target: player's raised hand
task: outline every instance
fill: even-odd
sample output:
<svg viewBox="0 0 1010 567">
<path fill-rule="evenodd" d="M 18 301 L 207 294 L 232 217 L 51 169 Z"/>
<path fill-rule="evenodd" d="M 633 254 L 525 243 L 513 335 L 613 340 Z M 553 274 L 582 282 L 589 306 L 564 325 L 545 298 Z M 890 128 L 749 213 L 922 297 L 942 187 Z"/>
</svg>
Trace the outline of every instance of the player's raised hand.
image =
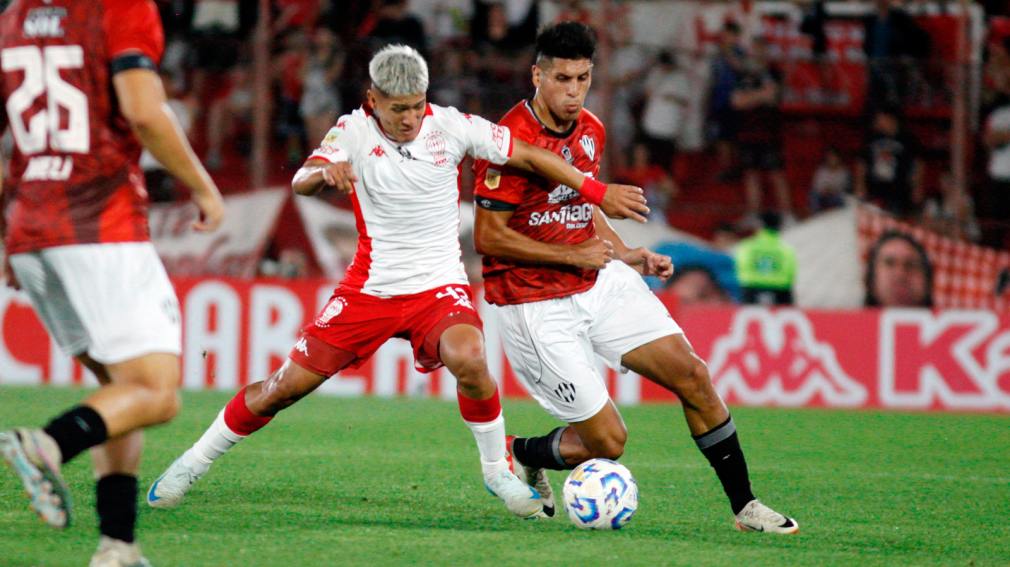
<svg viewBox="0 0 1010 567">
<path fill-rule="evenodd" d="M 341 162 L 337 163 L 329 163 L 321 167 L 321 173 L 325 185 L 333 187 L 339 191 L 348 194 L 353 191 L 353 184 L 358 180 L 354 174 L 350 163 L 346 162 Z"/>
<path fill-rule="evenodd" d="M 629 250 L 621 256 L 621 260 L 643 275 L 650 276 L 656 276 L 660 278 L 664 281 L 673 275 L 674 270 L 672 260 L 669 256 L 659 254 L 645 248 L 642 247 Z"/>
<path fill-rule="evenodd" d="M 594 236 L 594 237 L 576 245 L 571 246 L 567 263 L 573 266 L 586 269 L 602 269 L 615 257 L 614 246 L 610 241 L 604 240 Z"/>
<path fill-rule="evenodd" d="M 224 206 L 222 197 L 216 187 L 212 187 L 211 189 L 207 190 L 193 192 L 192 199 L 197 206 L 200 212 L 199 218 L 193 222 L 192 228 L 199 232 L 211 232 L 217 229 L 223 221 L 224 213 Z"/>
<path fill-rule="evenodd" d="M 646 223 L 646 215 L 650 212 L 642 188 L 618 184 L 608 184 L 600 207 L 608 217 L 619 219 L 629 218 L 641 223 Z"/>
</svg>

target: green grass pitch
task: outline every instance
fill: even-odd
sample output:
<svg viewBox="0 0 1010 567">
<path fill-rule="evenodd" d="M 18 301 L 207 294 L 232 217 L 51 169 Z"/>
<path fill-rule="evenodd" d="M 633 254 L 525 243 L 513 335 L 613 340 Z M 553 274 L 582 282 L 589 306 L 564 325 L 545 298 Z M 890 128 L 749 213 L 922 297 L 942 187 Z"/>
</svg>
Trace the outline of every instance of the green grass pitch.
<svg viewBox="0 0 1010 567">
<path fill-rule="evenodd" d="M 756 493 L 772 506 L 797 517 L 802 533 L 790 537 L 736 532 L 716 478 L 689 438 L 679 407 L 651 405 L 623 409 L 631 436 L 622 462 L 637 476 L 642 504 L 628 528 L 617 532 L 583 532 L 561 517 L 540 521 L 519 521 L 483 490 L 474 443 L 451 402 L 408 399 L 343 399 L 311 395 L 220 460 L 177 510 L 154 510 L 140 503 L 139 538 L 154 566 L 475 565 L 740 565 L 744 566 L 839 565 L 1010 565 L 1010 421 L 1005 416 L 925 414 L 734 408 Z M 90 460 L 83 455 L 64 469 L 75 498 L 75 524 L 64 533 L 47 528 L 28 511 L 19 482 L 6 468 L 0 476 L 0 566 L 78 566 L 86 564 L 97 542 Z M 229 398 L 228 393 L 185 393 L 183 411 L 172 424 L 149 431 L 140 481 L 142 491 L 180 453 L 191 444 Z M 83 397 L 83 390 L 1 387 L 0 426 L 38 425 Z M 531 402 L 506 400 L 506 417 L 510 432 L 541 435 L 556 424 Z M 564 475 L 553 473 L 553 485 L 559 491 Z"/>
</svg>

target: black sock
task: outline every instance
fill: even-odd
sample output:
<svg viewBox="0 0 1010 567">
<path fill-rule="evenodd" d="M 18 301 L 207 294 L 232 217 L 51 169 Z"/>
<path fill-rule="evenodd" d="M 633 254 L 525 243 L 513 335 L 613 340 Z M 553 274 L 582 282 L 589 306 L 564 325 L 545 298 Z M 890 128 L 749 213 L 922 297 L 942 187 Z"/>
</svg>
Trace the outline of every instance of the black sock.
<svg viewBox="0 0 1010 567">
<path fill-rule="evenodd" d="M 100 533 L 105 536 L 130 543 L 134 542 L 134 532 L 137 516 L 137 505 L 138 483 L 136 476 L 121 474 L 113 474 L 102 477 L 96 484 L 96 490 L 97 500 L 96 507 L 99 519 Z"/>
<path fill-rule="evenodd" d="M 545 436 L 526 438 L 515 438 L 512 448 L 512 454 L 518 461 L 524 465 L 537 468 L 543 468 L 553 470 L 570 470 L 575 466 L 566 464 L 560 453 L 560 445 L 561 437 L 566 427 L 562 426 L 555 429 Z"/>
<path fill-rule="evenodd" d="M 715 471 L 729 500 L 734 514 L 739 513 L 747 503 L 755 498 L 751 490 L 746 461 L 740 446 L 734 423 L 730 416 L 726 421 L 707 432 L 694 438 L 698 447 L 708 460 Z"/>
<path fill-rule="evenodd" d="M 79 405 L 49 422 L 43 430 L 55 440 L 61 451 L 63 464 L 67 462 L 85 450 L 103 443 L 107 440 L 107 431 L 105 423 L 101 416 L 93 409 L 87 406 Z"/>
</svg>

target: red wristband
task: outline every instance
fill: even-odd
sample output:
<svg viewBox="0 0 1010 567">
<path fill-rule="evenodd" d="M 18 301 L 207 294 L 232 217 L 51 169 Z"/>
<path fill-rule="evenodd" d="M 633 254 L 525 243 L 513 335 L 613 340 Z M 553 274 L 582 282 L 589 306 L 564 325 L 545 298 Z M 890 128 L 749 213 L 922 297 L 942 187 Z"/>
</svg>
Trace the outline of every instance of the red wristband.
<svg viewBox="0 0 1010 567">
<path fill-rule="evenodd" d="M 586 200 L 595 205 L 601 205 L 608 186 L 604 183 L 590 177 L 586 176 L 578 191 Z"/>
</svg>

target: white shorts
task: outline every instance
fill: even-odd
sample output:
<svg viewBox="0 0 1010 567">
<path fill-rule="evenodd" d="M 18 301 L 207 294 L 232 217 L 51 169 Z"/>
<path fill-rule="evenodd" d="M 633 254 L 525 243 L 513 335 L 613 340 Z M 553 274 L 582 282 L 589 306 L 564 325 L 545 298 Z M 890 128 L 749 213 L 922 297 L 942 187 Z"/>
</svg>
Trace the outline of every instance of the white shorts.
<svg viewBox="0 0 1010 567">
<path fill-rule="evenodd" d="M 181 354 L 181 327 L 179 306 L 173 287 L 151 242 L 121 243 L 68 245 L 13 255 L 9 259 L 14 273 L 43 323 L 64 352 L 72 356 L 88 353 L 91 358 L 103 364 L 118 363 L 151 353 Z"/>
<path fill-rule="evenodd" d="M 591 289 L 571 296 L 498 307 L 506 353 L 519 380 L 546 411 L 560 420 L 570 423 L 585 421 L 600 411 L 610 398 L 603 378 L 598 370 L 594 355 L 599 355 L 612 368 L 622 370 L 621 359 L 628 352 L 662 337 L 683 332 L 665 307 L 648 288 L 638 273 L 621 261 L 613 261 L 599 273 L 597 281 Z"/>
</svg>

